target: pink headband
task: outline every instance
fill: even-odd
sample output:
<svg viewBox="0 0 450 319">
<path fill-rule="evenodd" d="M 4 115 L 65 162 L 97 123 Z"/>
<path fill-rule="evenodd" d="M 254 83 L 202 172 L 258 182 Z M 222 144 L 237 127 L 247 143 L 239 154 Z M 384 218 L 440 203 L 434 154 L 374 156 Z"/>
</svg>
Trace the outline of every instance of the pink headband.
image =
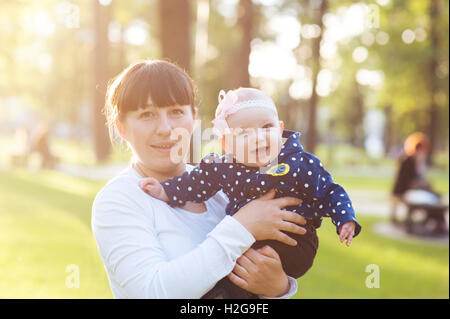
<svg viewBox="0 0 450 319">
<path fill-rule="evenodd" d="M 213 129 L 215 134 L 220 137 L 225 134 L 230 133 L 230 129 L 226 120 L 227 117 L 239 110 L 250 107 L 260 107 L 267 108 L 273 110 L 277 114 L 277 110 L 275 105 L 271 99 L 269 98 L 260 97 L 256 99 L 253 99 L 242 101 L 237 104 L 238 98 L 237 94 L 233 90 L 229 90 L 226 94 L 224 90 L 221 90 L 218 97 L 219 104 L 216 110 L 216 118 L 212 121 L 213 125 Z"/>
</svg>

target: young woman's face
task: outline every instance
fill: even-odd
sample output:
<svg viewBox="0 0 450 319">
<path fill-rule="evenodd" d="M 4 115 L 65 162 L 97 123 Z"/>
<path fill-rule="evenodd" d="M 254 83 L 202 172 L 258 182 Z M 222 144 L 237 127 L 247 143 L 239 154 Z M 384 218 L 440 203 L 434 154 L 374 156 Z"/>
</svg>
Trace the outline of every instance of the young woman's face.
<svg viewBox="0 0 450 319">
<path fill-rule="evenodd" d="M 142 108 L 128 113 L 122 127 L 121 134 L 131 147 L 136 158 L 147 167 L 160 171 L 167 171 L 174 167 L 184 163 L 174 163 L 172 160 L 174 152 L 181 147 L 186 151 L 189 147 L 189 138 L 171 139 L 171 135 L 176 128 L 176 132 L 183 131 L 189 137 L 192 133 L 194 124 L 197 114 L 192 109 L 190 105 L 176 105 L 164 107 L 157 107 L 149 104 Z"/>
<path fill-rule="evenodd" d="M 241 110 L 229 116 L 227 121 L 232 131 L 231 135 L 225 136 L 225 149 L 228 153 L 232 153 L 235 159 L 239 162 L 251 167 L 263 167 L 275 160 L 281 150 L 282 142 L 283 122 L 279 121 L 277 116 L 273 111 L 262 108 L 252 108 L 254 107 Z"/>
</svg>

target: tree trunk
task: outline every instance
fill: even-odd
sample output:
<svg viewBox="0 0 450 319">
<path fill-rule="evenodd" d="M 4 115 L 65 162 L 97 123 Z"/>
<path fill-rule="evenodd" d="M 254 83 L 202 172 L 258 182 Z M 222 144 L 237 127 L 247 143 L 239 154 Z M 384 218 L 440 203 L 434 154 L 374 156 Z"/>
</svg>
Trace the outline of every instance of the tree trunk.
<svg viewBox="0 0 450 319">
<path fill-rule="evenodd" d="M 361 91 L 361 87 L 356 80 L 356 76 L 353 76 L 354 82 L 352 105 L 352 111 L 349 118 L 350 120 L 351 136 L 350 140 L 352 145 L 358 148 L 364 148 L 365 133 L 363 125 L 364 119 L 364 101 L 363 96 Z"/>
<path fill-rule="evenodd" d="M 105 101 L 106 88 L 108 79 L 108 53 L 109 49 L 108 40 L 108 27 L 110 16 L 110 6 L 101 6 L 97 0 L 93 0 L 95 40 L 93 65 L 94 73 L 94 91 L 93 126 L 95 149 L 95 153 L 97 161 L 103 161 L 108 158 L 110 151 L 110 141 L 108 137 L 108 131 L 106 125 L 105 126 L 106 121 L 102 111 Z"/>
<path fill-rule="evenodd" d="M 316 126 L 317 108 L 319 98 L 317 94 L 316 89 L 318 74 L 320 70 L 320 48 L 323 32 L 324 27 L 322 19 L 327 10 L 328 6 L 328 0 L 321 0 L 320 8 L 317 14 L 315 23 L 320 27 L 321 31 L 320 35 L 314 39 L 313 43 L 312 54 L 312 68 L 313 88 L 311 97 L 309 103 L 309 113 L 308 120 L 309 118 L 306 146 L 307 151 L 313 153 L 315 149 L 317 141 L 317 130 Z"/>
<path fill-rule="evenodd" d="M 170 61 L 177 64 L 189 73 L 191 64 L 191 33 L 190 29 L 191 23 L 190 0 L 159 0 L 160 26 L 160 36 L 162 48 L 162 55 Z"/>
<path fill-rule="evenodd" d="M 430 0 L 429 14 L 431 49 L 431 57 L 429 63 L 429 93 L 430 97 L 429 112 L 429 120 L 428 133 L 431 145 L 429 156 L 429 163 L 432 164 L 433 156 L 437 141 L 438 123 L 439 123 L 438 118 L 437 106 L 435 101 L 435 97 L 437 90 L 437 82 L 436 71 L 438 64 L 438 51 L 439 43 L 437 25 L 438 21 L 437 21 L 439 13 L 439 0 Z"/>
<path fill-rule="evenodd" d="M 248 87 L 250 86 L 250 79 L 248 71 L 249 61 L 249 57 L 251 50 L 251 41 L 253 37 L 253 32 L 254 10 L 252 0 L 240 0 L 238 6 L 238 22 L 237 22 L 241 35 L 241 43 L 232 58 L 229 69 L 230 71 L 228 76 L 229 80 L 229 88 Z"/>
<path fill-rule="evenodd" d="M 389 156 L 393 143 L 393 135 L 394 131 L 393 128 L 392 109 L 392 105 L 389 104 L 384 108 L 385 122 L 384 136 L 385 152 L 385 156 Z"/>
<path fill-rule="evenodd" d="M 194 55 L 195 59 L 195 71 L 197 72 L 200 70 L 207 60 L 208 54 L 208 29 L 210 14 L 210 0 L 197 0 L 197 16 L 195 38 L 195 51 Z M 202 78 L 201 76 L 198 76 L 198 80 Z"/>
</svg>

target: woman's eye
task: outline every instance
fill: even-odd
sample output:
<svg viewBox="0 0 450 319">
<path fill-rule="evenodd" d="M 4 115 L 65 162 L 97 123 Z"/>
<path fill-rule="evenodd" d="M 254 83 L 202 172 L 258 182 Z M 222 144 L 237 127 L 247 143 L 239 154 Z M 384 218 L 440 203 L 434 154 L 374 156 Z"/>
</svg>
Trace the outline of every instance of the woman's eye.
<svg viewBox="0 0 450 319">
<path fill-rule="evenodd" d="M 142 119 L 155 117 L 153 116 L 156 115 L 152 112 L 144 112 L 140 114 L 140 118 Z"/>
<path fill-rule="evenodd" d="M 171 112 L 175 115 L 183 115 L 184 113 L 184 111 L 179 109 L 176 109 Z"/>
</svg>

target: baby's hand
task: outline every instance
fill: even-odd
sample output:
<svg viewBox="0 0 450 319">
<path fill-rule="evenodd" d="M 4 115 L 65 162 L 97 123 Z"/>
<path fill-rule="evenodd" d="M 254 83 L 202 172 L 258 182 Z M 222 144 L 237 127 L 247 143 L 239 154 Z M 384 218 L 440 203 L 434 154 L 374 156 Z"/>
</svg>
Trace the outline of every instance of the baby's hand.
<svg viewBox="0 0 450 319">
<path fill-rule="evenodd" d="M 347 239 L 346 245 L 349 247 L 355 233 L 355 226 L 356 228 L 355 222 L 351 221 L 350 221 L 340 226 L 339 230 L 339 234 L 340 242 L 343 243 L 345 239 L 346 241 Z"/>
<path fill-rule="evenodd" d="M 168 197 L 163 187 L 160 182 L 156 179 L 151 177 L 147 177 L 142 179 L 139 184 L 142 190 L 151 196 L 157 199 L 167 202 L 169 201 Z"/>
</svg>

